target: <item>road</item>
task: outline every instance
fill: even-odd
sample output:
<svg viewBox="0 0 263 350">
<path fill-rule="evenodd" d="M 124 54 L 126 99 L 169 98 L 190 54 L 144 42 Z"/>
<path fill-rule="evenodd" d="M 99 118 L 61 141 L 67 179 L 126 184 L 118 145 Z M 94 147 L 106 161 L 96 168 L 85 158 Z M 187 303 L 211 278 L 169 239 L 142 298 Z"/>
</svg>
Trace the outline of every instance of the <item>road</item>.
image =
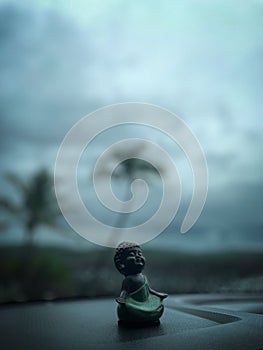
<svg viewBox="0 0 263 350">
<path fill-rule="evenodd" d="M 136 329 L 129 329 L 118 327 L 115 301 L 111 299 L 78 300 L 8 305 L 1 306 L 0 321 L 0 350 L 24 349 L 29 350 L 86 349 L 139 349 L 143 350 L 152 349 L 203 349 L 225 349 L 253 349 L 258 350 L 263 349 L 263 296 L 255 295 L 211 295 L 191 295 L 169 296 L 165 301 L 165 311 L 159 326 Z"/>
</svg>

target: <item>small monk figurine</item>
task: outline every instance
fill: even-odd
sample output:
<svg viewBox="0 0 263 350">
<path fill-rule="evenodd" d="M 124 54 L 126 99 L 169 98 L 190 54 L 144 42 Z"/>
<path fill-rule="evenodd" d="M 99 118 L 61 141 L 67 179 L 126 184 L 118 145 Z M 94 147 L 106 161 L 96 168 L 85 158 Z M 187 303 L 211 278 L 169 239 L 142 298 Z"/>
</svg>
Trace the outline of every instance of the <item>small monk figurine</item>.
<svg viewBox="0 0 263 350">
<path fill-rule="evenodd" d="M 150 288 L 146 278 L 142 273 L 142 271 L 145 265 L 145 259 L 143 255 L 140 246 L 134 243 L 124 242 L 118 245 L 114 258 L 115 265 L 119 272 L 125 276 L 122 285 L 120 296 L 116 300 L 118 304 L 117 312 L 120 324 L 132 324 L 136 325 L 145 324 L 159 324 L 159 318 L 163 315 L 164 308 L 162 300 L 168 296 L 167 294 L 157 292 Z"/>
</svg>

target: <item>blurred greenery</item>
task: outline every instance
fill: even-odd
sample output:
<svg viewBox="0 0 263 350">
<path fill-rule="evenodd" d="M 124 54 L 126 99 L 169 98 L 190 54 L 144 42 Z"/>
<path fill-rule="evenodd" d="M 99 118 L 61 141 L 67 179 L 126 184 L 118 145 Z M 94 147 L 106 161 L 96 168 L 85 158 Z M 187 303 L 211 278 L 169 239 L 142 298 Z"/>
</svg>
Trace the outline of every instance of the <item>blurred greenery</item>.
<svg viewBox="0 0 263 350">
<path fill-rule="evenodd" d="M 9 196 L 0 195 L 0 210 L 6 214 L 4 221 L 0 222 L 0 227 L 5 228 L 10 224 L 17 223 L 21 226 L 25 233 L 28 245 L 33 245 L 33 238 L 36 233 L 39 226 L 42 225 L 46 225 L 54 228 L 58 228 L 57 223 L 57 219 L 61 214 L 56 201 L 52 175 L 45 169 L 41 169 L 36 172 L 26 181 L 16 174 L 12 173 L 6 174 L 5 179 L 17 192 L 18 200 L 15 200 Z"/>
<path fill-rule="evenodd" d="M 9 224 L 19 224 L 24 230 L 26 239 L 22 245 L 0 245 L 1 262 L 0 267 L 0 302 L 43 300 L 50 300 L 62 298 L 115 296 L 119 295 L 122 281 L 122 277 L 115 268 L 113 261 L 114 249 L 100 248 L 85 251 L 36 245 L 33 239 L 40 225 L 47 225 L 53 228 L 53 232 L 58 229 L 57 220 L 60 214 L 55 197 L 52 176 L 43 168 L 31 176 L 27 181 L 23 181 L 16 174 L 9 174 L 5 177 L 17 191 L 17 202 L 11 197 L 0 196 L 0 207 L 5 214 L 5 221 L 0 222 L 2 233 L 8 228 Z M 166 250 L 144 250 L 144 254 L 147 260 L 145 271 L 151 286 L 155 289 L 172 294 L 183 293 L 248 292 L 263 292 L 263 264 L 262 253 L 250 252 L 204 252 L 200 253 Z M 136 172 L 151 174 L 152 168 L 146 164 L 130 160 L 125 162 L 117 175 L 126 178 L 130 183 L 136 176 Z"/>
<path fill-rule="evenodd" d="M 24 251 L 22 246 L 1 246 L 0 251 L 1 256 L 0 275 L 0 302 L 36 300 L 50 300 L 59 298 L 117 296 L 120 292 L 122 277 L 115 268 L 113 262 L 114 250 L 110 255 L 108 249 L 104 249 L 85 251 L 76 251 L 63 248 L 47 247 L 35 247 L 34 256 L 26 270 L 22 265 Z M 145 272 L 152 287 L 158 290 L 168 292 L 169 294 L 186 293 L 233 292 L 263 292 L 263 261 L 261 253 L 236 252 L 208 253 L 197 254 L 182 252 L 143 250 L 147 261 Z"/>
</svg>

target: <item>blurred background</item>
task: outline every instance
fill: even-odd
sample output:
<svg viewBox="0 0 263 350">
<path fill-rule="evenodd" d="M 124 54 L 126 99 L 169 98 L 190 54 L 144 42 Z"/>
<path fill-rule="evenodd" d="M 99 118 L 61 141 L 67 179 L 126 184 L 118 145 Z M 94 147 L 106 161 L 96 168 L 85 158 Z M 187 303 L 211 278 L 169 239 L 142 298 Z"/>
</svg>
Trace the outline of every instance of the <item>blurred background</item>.
<svg viewBox="0 0 263 350">
<path fill-rule="evenodd" d="M 42 0 L 8 1 L 0 0 L 0 104 L 1 108 L 0 239 L 0 302 L 77 297 L 117 296 L 120 290 L 122 278 L 113 265 L 113 249 L 100 247 L 83 239 L 70 228 L 60 213 L 54 193 L 53 182 L 54 166 L 58 149 L 66 133 L 79 119 L 98 108 L 111 104 L 132 101 L 150 103 L 169 109 L 185 121 L 199 139 L 207 158 L 209 173 L 209 191 L 204 211 L 195 225 L 186 235 L 180 235 L 179 229 L 191 197 L 192 186 L 191 169 L 178 148 L 154 131 L 147 131 L 147 137 L 159 142 L 174 156 L 183 179 L 183 191 L 182 204 L 174 220 L 160 236 L 142 246 L 148 263 L 145 272 L 153 288 L 172 293 L 227 292 L 263 292 L 263 180 L 262 175 L 263 125 L 262 121 L 263 105 L 263 0 L 242 1 L 186 0 L 182 2 L 167 1 L 157 2 L 136 0 L 128 2 L 115 0 L 99 1 L 55 1 Z M 121 199 L 127 199 L 131 172 L 148 180 L 150 189 L 149 206 L 139 217 L 110 215 L 99 204 L 92 189 L 91 177 L 96 158 L 110 141 L 116 142 L 120 136 L 120 130 L 113 130 L 111 135 L 100 136 L 82 156 L 78 176 L 85 203 L 103 221 L 113 226 L 127 226 L 144 220 L 160 199 L 160 188 L 153 169 L 144 163 L 122 164 L 114 175 L 113 186 Z M 144 135 L 146 130 L 126 129 L 124 135 Z"/>
</svg>

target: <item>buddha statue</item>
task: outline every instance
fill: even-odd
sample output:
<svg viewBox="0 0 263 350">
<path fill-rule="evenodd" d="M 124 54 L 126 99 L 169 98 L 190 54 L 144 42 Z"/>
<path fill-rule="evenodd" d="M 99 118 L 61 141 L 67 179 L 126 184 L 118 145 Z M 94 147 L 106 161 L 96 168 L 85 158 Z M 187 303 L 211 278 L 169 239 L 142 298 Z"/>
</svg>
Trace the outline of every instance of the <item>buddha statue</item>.
<svg viewBox="0 0 263 350">
<path fill-rule="evenodd" d="M 114 258 L 115 265 L 119 272 L 125 276 L 122 285 L 120 296 L 116 300 L 118 304 L 117 311 L 119 323 L 132 324 L 138 325 L 142 324 L 158 324 L 159 320 L 163 313 L 164 309 L 162 300 L 168 296 L 167 294 L 158 292 L 150 288 L 146 277 L 142 274 L 145 264 L 145 258 L 142 253 L 140 246 L 134 243 L 124 242 L 117 246 Z"/>
</svg>

